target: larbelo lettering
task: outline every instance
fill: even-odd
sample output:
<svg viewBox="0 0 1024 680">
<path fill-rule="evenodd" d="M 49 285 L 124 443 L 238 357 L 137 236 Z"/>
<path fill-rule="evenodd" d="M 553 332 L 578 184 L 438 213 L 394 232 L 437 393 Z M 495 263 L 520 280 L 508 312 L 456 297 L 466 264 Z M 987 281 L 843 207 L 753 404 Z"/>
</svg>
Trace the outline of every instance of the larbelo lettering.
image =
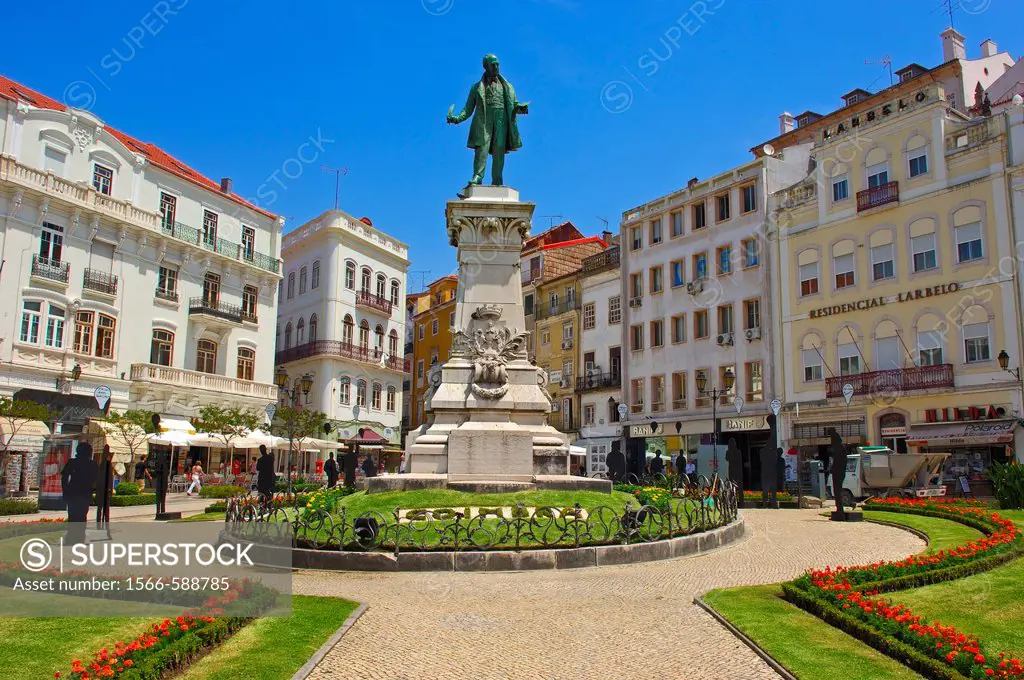
<svg viewBox="0 0 1024 680">
<path fill-rule="evenodd" d="M 901 98 L 897 101 L 885 104 L 878 108 L 870 110 L 865 114 L 852 117 L 848 123 L 840 123 L 835 129 L 827 128 L 822 131 L 822 140 L 827 140 L 836 135 L 844 134 L 849 130 L 891 115 L 894 110 L 901 112 L 910 107 L 911 103 Z M 924 102 L 929 97 L 925 91 L 919 91 L 913 98 L 915 105 Z"/>
<path fill-rule="evenodd" d="M 891 297 L 880 296 L 856 301 L 857 302 L 838 304 L 809 311 L 809 318 L 813 319 L 858 311 L 863 311 L 892 302 L 900 303 L 954 293 L 960 291 L 960 283 L 955 282 L 951 283 L 907 291 Z"/>
</svg>

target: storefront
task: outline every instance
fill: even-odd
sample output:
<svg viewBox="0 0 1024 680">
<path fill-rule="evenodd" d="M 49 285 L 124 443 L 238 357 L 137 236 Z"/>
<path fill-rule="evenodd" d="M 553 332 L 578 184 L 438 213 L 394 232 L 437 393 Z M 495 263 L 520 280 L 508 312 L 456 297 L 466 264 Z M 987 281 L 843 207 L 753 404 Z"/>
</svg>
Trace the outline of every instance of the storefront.
<svg viewBox="0 0 1024 680">
<path fill-rule="evenodd" d="M 625 452 L 627 463 L 627 473 L 643 474 L 652 459 L 660 453 L 665 473 L 678 472 L 675 468 L 677 459 L 680 453 L 695 454 L 704 437 L 711 437 L 708 433 L 712 432 L 712 421 L 708 419 L 683 421 L 672 423 L 654 422 L 630 425 L 625 430 L 627 434 Z"/>
<path fill-rule="evenodd" d="M 22 483 L 22 465 L 26 468 L 28 489 L 38 487 L 38 461 L 43 451 L 44 441 L 50 434 L 50 430 L 44 422 L 32 420 L 15 419 L 13 423 L 0 420 L 0 437 L 5 445 L 8 463 L 5 474 L 0 475 L 0 490 L 18 490 Z"/>
<path fill-rule="evenodd" d="M 1006 463 L 1013 459 L 1013 443 L 1016 430 L 1019 426 L 1016 418 L 993 418 L 956 422 L 916 423 L 911 426 L 907 442 L 914 450 L 925 453 L 951 453 L 950 457 L 945 463 L 943 469 L 943 482 L 952 490 L 957 490 L 960 478 L 966 479 L 975 495 L 992 495 L 991 486 L 988 477 L 993 462 Z"/>
<path fill-rule="evenodd" d="M 741 451 L 743 463 L 742 489 L 762 489 L 760 456 L 762 448 L 769 446 L 770 430 L 766 413 L 756 415 L 738 415 L 720 419 L 720 428 L 718 443 L 727 447 L 730 440 L 735 440 L 737 448 Z M 712 442 L 708 437 L 707 445 Z"/>
</svg>

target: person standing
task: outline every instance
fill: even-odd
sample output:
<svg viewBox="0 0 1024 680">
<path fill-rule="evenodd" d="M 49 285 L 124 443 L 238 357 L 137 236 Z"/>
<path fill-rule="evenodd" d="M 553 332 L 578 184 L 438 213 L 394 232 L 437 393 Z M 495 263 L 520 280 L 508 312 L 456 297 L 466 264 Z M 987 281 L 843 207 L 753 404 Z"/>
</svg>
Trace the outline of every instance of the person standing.
<svg viewBox="0 0 1024 680">
<path fill-rule="evenodd" d="M 200 462 L 196 460 L 190 470 L 191 482 L 186 494 L 190 497 L 193 493 L 193 489 L 197 493 L 201 491 L 202 487 L 201 480 L 203 474 L 203 470 Z"/>
<path fill-rule="evenodd" d="M 136 482 L 141 482 L 141 488 L 144 489 L 147 481 L 153 479 L 148 469 L 148 455 L 143 455 L 139 461 L 135 464 L 134 471 L 134 477 Z"/>
<path fill-rule="evenodd" d="M 651 475 L 656 476 L 664 473 L 664 462 L 661 458 L 661 452 L 660 451 L 656 451 L 655 455 L 650 464 L 650 471 Z"/>
<path fill-rule="evenodd" d="M 66 463 L 61 474 L 62 491 L 67 507 L 69 524 L 67 536 L 68 543 L 73 545 L 84 543 L 87 517 L 97 473 L 96 466 L 92 459 L 92 446 L 86 442 L 80 442 L 76 447 L 75 456 Z"/>
<path fill-rule="evenodd" d="M 269 453 L 265 445 L 260 445 L 259 450 L 260 456 L 255 465 L 257 475 L 256 488 L 261 497 L 265 501 L 272 499 L 276 483 L 276 478 L 274 470 L 274 460 L 273 455 Z"/>
<path fill-rule="evenodd" d="M 337 463 L 335 459 L 335 454 L 331 452 L 328 459 L 324 464 L 323 469 L 325 475 L 327 479 L 327 488 L 334 488 L 337 482 L 339 471 Z"/>
</svg>

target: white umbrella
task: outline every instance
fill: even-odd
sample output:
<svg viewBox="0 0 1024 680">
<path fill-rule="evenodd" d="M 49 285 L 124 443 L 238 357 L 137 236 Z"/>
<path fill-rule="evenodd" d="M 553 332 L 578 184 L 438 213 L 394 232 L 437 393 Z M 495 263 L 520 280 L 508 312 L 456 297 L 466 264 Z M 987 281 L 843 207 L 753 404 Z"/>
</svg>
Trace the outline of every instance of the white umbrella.
<svg viewBox="0 0 1024 680">
<path fill-rule="evenodd" d="M 173 430 L 156 434 L 150 434 L 147 438 L 151 444 L 164 445 L 168 445 L 180 447 L 187 447 L 194 444 L 196 436 L 180 430 Z"/>
<path fill-rule="evenodd" d="M 261 445 L 265 445 L 269 448 L 275 448 L 287 446 L 287 440 L 267 433 L 260 430 L 254 430 L 247 435 L 233 439 L 231 443 L 232 448 L 241 449 L 257 448 Z"/>
</svg>

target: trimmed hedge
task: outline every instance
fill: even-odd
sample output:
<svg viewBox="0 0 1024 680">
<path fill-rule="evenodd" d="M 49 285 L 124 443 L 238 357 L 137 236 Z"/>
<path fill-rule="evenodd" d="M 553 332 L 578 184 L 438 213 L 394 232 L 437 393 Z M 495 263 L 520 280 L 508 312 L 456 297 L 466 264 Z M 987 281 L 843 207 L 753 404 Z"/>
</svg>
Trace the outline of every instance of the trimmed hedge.
<svg viewBox="0 0 1024 680">
<path fill-rule="evenodd" d="M 10 515 L 31 514 L 39 512 L 38 506 L 36 500 L 16 498 L 0 498 L 0 515 L 6 516 Z"/>
<path fill-rule="evenodd" d="M 114 495 L 111 499 L 111 507 L 125 507 L 155 504 L 157 499 L 156 494 L 139 494 L 135 495 L 123 496 Z"/>
<path fill-rule="evenodd" d="M 114 489 L 114 496 L 132 496 L 139 495 L 140 491 L 138 484 L 133 482 L 121 481 Z"/>
<path fill-rule="evenodd" d="M 212 485 L 208 486 L 203 486 L 199 492 L 198 497 L 206 499 L 226 499 L 245 494 L 247 491 L 240 486 L 234 485 Z"/>
</svg>

